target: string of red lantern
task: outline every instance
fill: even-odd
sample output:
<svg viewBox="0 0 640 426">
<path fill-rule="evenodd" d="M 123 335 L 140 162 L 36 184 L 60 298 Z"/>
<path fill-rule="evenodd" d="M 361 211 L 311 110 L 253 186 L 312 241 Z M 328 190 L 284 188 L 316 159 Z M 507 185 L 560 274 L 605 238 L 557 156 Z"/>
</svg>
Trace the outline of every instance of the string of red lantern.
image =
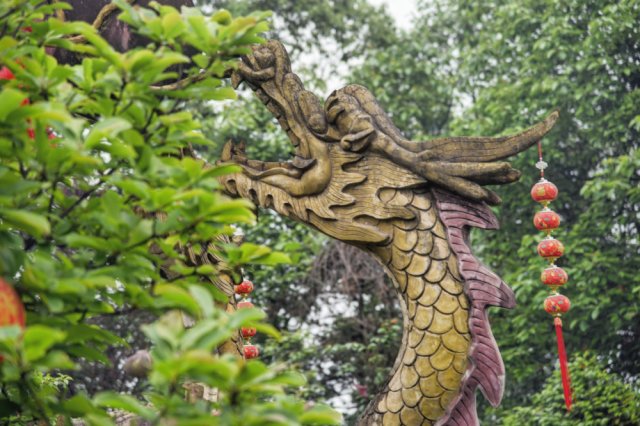
<svg viewBox="0 0 640 426">
<path fill-rule="evenodd" d="M 259 348 L 251 343 L 251 338 L 255 336 L 257 332 L 256 328 L 252 327 L 241 327 L 241 334 L 245 342 L 243 347 L 244 357 L 247 359 L 252 359 L 259 356 Z M 252 282 L 248 280 L 244 280 L 239 284 L 235 286 L 235 293 L 241 296 L 243 300 L 237 303 L 237 308 L 240 309 L 252 308 L 255 306 L 249 301 L 245 299 L 252 293 L 254 287 Z"/>
<path fill-rule="evenodd" d="M 570 302 L 567 297 L 559 293 L 558 289 L 568 281 L 568 274 L 561 268 L 555 265 L 555 261 L 564 254 L 564 245 L 552 236 L 552 232 L 560 226 L 560 218 L 558 214 L 548 208 L 548 204 L 557 198 L 558 190 L 556 186 L 544 178 L 544 170 L 548 165 L 543 160 L 541 143 L 538 142 L 539 161 L 535 165 L 540 171 L 540 180 L 531 188 L 531 196 L 533 200 L 542 204 L 543 209 L 535 214 L 533 222 L 535 227 L 546 234 L 545 238 L 539 242 L 537 249 L 538 254 L 549 262 L 549 266 L 542 271 L 541 282 L 550 288 L 551 293 L 544 301 L 544 310 L 554 317 L 554 325 L 556 333 L 558 350 L 565 403 L 567 410 L 571 410 L 572 398 L 565 346 L 563 337 L 561 316 L 569 310 Z"/>
<path fill-rule="evenodd" d="M 0 67 L 0 80 L 14 80 L 15 76 L 11 70 L 5 66 Z M 48 139 L 52 140 L 56 138 L 55 132 L 49 126 L 46 129 Z M 35 130 L 31 127 L 27 127 L 27 134 L 30 139 L 35 139 Z M 29 105 L 30 103 L 29 98 L 25 98 L 21 103 L 21 106 Z M 23 30 L 30 32 L 32 27 L 26 27 Z M 26 121 L 30 124 L 30 120 Z"/>
</svg>

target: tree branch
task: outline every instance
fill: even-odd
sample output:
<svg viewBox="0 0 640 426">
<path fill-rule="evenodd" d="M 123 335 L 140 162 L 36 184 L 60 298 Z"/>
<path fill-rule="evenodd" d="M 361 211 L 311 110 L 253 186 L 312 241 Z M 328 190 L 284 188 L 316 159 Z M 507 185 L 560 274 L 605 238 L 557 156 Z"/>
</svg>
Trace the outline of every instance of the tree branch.
<svg viewBox="0 0 640 426">
<path fill-rule="evenodd" d="M 198 82 L 203 80 L 210 76 L 210 73 L 206 72 L 202 72 L 196 75 L 187 77 L 170 84 L 163 85 L 159 86 L 151 86 L 151 89 L 157 91 L 167 91 L 178 90 L 182 89 L 190 84 Z"/>
<path fill-rule="evenodd" d="M 99 31 L 107 18 L 110 14 L 119 9 L 115 4 L 111 3 L 104 6 L 99 12 L 92 24 L 93 28 Z M 67 38 L 70 41 L 76 43 L 82 43 L 86 41 L 86 37 L 82 35 L 78 35 Z M 64 12 L 61 17 L 59 13 L 57 17 L 64 21 Z M 125 0 L 129 3 L 133 3 L 137 0 Z"/>
</svg>

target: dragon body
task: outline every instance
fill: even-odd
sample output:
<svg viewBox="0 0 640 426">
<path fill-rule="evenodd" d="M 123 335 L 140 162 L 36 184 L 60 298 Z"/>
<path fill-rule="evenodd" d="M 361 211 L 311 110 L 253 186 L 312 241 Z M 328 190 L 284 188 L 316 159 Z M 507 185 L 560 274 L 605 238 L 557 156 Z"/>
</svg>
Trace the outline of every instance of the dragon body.
<svg viewBox="0 0 640 426">
<path fill-rule="evenodd" d="M 430 191 L 401 188 L 387 188 L 382 194 L 388 198 L 387 203 L 413 212 L 412 219 L 394 219 L 383 225 L 393 236 L 387 244 L 367 249 L 380 261 L 390 276 L 399 295 L 405 320 L 402 345 L 388 383 L 383 390 L 371 404 L 362 420 L 362 424 L 379 425 L 431 425 L 444 415 L 451 402 L 460 392 L 463 376 L 468 366 L 468 355 L 471 344 L 471 337 L 468 323 L 470 302 L 463 289 L 463 280 L 459 272 L 457 255 L 451 250 L 442 220 L 438 217 L 436 203 Z"/>
<path fill-rule="evenodd" d="M 350 85 L 332 93 L 323 105 L 302 83 L 292 71 L 287 52 L 278 41 L 269 41 L 244 59 L 232 76 L 235 85 L 245 82 L 254 91 L 278 121 L 295 147 L 294 159 L 281 162 L 265 162 L 247 159 L 242 147 L 226 144 L 222 160 L 239 164 L 243 171 L 221 178 L 226 191 L 232 195 L 251 199 L 256 205 L 270 209 L 308 225 L 331 237 L 358 247 L 374 256 L 392 279 L 404 315 L 404 331 L 400 349 L 389 380 L 360 417 L 359 425 L 477 425 L 475 390 L 478 386 L 493 406 L 500 402 L 504 384 L 504 367 L 488 323 L 486 306 L 512 307 L 516 304 L 511 290 L 494 274 L 479 263 L 469 249 L 468 232 L 470 227 L 497 228 L 497 222 L 487 205 L 499 203 L 497 195 L 482 185 L 511 183 L 519 178 L 519 173 L 500 160 L 520 152 L 536 142 L 553 126 L 558 114 L 553 112 L 544 121 L 517 135 L 497 138 L 470 137 L 437 139 L 419 143 L 405 139 L 366 88 L 356 85 Z"/>
</svg>

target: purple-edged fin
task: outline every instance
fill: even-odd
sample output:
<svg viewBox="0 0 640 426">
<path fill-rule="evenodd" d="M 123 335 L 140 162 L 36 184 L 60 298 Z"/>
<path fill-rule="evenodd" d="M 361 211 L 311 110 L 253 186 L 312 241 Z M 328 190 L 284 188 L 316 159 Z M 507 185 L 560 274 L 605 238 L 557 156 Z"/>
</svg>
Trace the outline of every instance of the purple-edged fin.
<svg viewBox="0 0 640 426">
<path fill-rule="evenodd" d="M 513 292 L 499 277 L 480 262 L 472 253 L 469 243 L 469 232 L 471 227 L 486 229 L 498 229 L 499 225 L 495 216 L 486 204 L 465 199 L 445 190 L 433 189 L 440 218 L 445 225 L 451 248 L 457 256 L 460 273 L 465 282 L 464 290 L 470 302 L 469 324 L 472 340 L 469 352 L 469 366 L 463 378 L 459 395 L 451 402 L 444 416 L 438 421 L 437 425 L 445 425 L 474 426 L 479 424 L 476 405 L 476 387 L 480 389 L 488 401 L 495 407 L 499 404 L 503 396 L 505 381 L 504 365 L 498 348 L 492 333 L 486 310 L 489 305 L 512 309 L 515 305 L 515 298 Z"/>
</svg>

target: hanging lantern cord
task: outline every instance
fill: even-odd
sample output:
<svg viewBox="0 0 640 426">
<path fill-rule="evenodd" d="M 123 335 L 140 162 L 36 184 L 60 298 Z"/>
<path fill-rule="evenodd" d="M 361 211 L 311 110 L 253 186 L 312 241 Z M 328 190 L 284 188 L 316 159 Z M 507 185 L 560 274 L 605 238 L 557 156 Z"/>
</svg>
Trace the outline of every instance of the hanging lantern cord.
<svg viewBox="0 0 640 426">
<path fill-rule="evenodd" d="M 543 159 L 542 145 L 540 140 L 537 144 L 538 150 L 538 161 L 535 165 L 540 171 L 540 175 L 541 179 L 544 179 L 544 170 L 548 165 Z"/>
<path fill-rule="evenodd" d="M 537 163 L 541 165 L 545 162 L 543 160 L 542 145 L 541 140 L 539 140 L 537 144 L 538 150 L 539 163 Z M 540 174 L 541 178 L 544 178 L 544 167 L 539 167 L 540 171 Z"/>
<path fill-rule="evenodd" d="M 572 404 L 572 400 L 568 367 L 567 358 L 562 329 L 562 321 L 560 317 L 555 317 L 554 322 L 557 339 L 558 352 L 560 364 L 562 384 L 563 385 L 564 397 L 566 407 L 570 412 Z"/>
</svg>

